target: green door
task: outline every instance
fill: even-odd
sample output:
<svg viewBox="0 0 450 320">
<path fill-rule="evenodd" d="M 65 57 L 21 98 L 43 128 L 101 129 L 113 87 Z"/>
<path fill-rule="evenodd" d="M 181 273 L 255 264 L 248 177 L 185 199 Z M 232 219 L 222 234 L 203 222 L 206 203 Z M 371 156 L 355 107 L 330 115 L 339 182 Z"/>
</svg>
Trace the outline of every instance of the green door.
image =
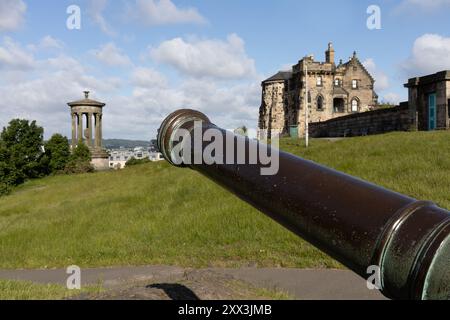
<svg viewBox="0 0 450 320">
<path fill-rule="evenodd" d="M 429 111 L 429 127 L 428 125 L 429 130 L 435 130 L 436 128 L 436 95 L 437 94 L 433 93 L 431 94 L 430 94 L 428 99 Z"/>
<path fill-rule="evenodd" d="M 289 129 L 289 133 L 291 138 L 298 138 L 298 126 L 290 126 Z"/>
</svg>

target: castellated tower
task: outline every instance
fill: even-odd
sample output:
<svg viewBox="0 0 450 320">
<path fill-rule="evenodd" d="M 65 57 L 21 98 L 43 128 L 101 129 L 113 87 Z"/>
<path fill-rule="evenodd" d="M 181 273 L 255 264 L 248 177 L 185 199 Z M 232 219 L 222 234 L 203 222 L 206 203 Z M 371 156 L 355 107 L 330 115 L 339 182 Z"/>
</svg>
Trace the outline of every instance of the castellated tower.
<svg viewBox="0 0 450 320">
<path fill-rule="evenodd" d="M 325 55 L 325 62 L 315 61 L 313 56 L 308 56 L 302 59 L 288 71 L 281 71 L 262 82 L 262 100 L 259 119 L 259 139 L 270 138 L 274 135 L 289 135 L 295 137 L 302 137 L 305 133 L 305 103 L 308 99 L 309 118 L 311 123 L 324 121 L 354 113 L 369 111 L 376 107 L 378 98 L 374 90 L 375 80 L 362 64 L 357 56 L 356 51 L 345 63 L 341 60 L 337 65 L 335 61 L 335 51 L 332 43 L 329 43 Z M 306 99 L 305 87 L 308 83 L 308 98 Z"/>
</svg>

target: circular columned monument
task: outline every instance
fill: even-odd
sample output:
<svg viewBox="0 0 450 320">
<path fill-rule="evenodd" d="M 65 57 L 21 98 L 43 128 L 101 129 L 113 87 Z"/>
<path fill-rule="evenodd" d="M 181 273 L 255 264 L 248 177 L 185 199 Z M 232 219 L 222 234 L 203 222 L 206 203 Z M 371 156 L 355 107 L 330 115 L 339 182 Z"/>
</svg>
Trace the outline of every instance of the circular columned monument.
<svg viewBox="0 0 450 320">
<path fill-rule="evenodd" d="M 105 104 L 91 99 L 89 99 L 89 91 L 84 91 L 85 99 L 68 103 L 71 110 L 72 124 L 72 150 L 75 149 L 78 144 L 85 143 L 90 149 L 92 157 L 92 164 L 96 170 L 104 170 L 109 169 L 109 155 L 102 146 L 102 117 Z"/>
</svg>

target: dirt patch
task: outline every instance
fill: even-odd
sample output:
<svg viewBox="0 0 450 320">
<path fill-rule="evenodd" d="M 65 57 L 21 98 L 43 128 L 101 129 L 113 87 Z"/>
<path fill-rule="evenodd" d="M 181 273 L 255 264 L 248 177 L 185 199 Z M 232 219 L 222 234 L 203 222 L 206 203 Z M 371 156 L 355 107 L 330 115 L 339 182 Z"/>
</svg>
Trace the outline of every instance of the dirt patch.
<svg viewBox="0 0 450 320">
<path fill-rule="evenodd" d="M 209 270 L 193 270 L 187 271 L 181 276 L 176 276 L 160 277 L 145 281 L 137 281 L 111 288 L 104 292 L 99 294 L 84 294 L 70 299 L 75 300 L 191 300 L 235 300 L 252 299 L 250 300 L 281 298 L 289 299 L 290 297 L 286 294 L 256 287 L 246 282 L 237 280 L 231 276 Z"/>
</svg>

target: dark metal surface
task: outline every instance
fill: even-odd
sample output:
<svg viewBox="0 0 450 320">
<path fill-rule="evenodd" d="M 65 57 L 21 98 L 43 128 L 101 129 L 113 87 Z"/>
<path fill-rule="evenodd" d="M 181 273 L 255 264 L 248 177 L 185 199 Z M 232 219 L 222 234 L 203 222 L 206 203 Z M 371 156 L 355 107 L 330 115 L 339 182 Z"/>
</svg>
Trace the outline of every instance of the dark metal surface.
<svg viewBox="0 0 450 320">
<path fill-rule="evenodd" d="M 280 152 L 279 172 L 272 176 L 262 176 L 260 170 L 262 165 L 213 164 L 192 164 L 188 166 L 218 183 L 301 237 L 331 256 L 364 278 L 368 277 L 367 270 L 369 266 L 375 265 L 381 268 L 382 291 L 387 297 L 397 299 L 450 299 L 450 212 L 441 208 L 430 202 L 419 201 L 284 152 Z M 205 115 L 193 110 L 179 110 L 168 117 L 163 123 L 159 131 L 158 138 L 159 149 L 167 160 L 173 164 L 171 151 L 176 143 L 171 140 L 172 134 L 180 128 L 192 131 L 194 126 L 194 120 L 201 120 L 203 132 L 212 128 L 219 130 L 223 136 L 227 135 L 226 131 L 215 126 Z M 196 150 L 192 146 L 192 155 L 183 155 L 183 159 L 194 158 Z M 247 139 L 245 143 L 247 152 L 252 142 Z M 233 157 L 237 157 L 236 146 Z"/>
</svg>

